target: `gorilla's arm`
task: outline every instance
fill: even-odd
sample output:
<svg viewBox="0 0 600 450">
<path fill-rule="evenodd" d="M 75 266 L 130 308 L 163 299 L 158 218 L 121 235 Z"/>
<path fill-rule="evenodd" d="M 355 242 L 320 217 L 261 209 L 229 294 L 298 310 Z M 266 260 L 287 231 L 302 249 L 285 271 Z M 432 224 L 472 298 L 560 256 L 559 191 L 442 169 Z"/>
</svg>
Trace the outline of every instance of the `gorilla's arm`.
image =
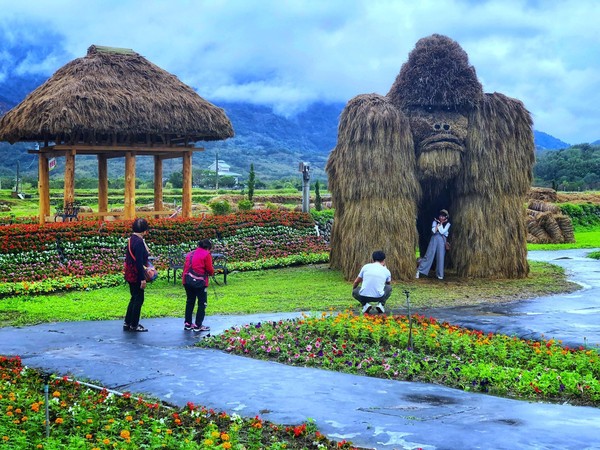
<svg viewBox="0 0 600 450">
<path fill-rule="evenodd" d="M 453 253 L 458 275 L 468 277 L 514 278 L 526 276 L 529 270 L 526 258 L 526 228 L 524 218 L 524 202 L 531 183 L 534 149 L 532 122 L 530 115 L 521 102 L 498 93 L 486 94 L 477 110 L 470 116 L 464 169 L 459 177 L 453 203 L 454 214 L 453 229 Z"/>
<path fill-rule="evenodd" d="M 387 254 L 386 262 L 394 278 L 408 278 L 414 276 L 414 255 L 417 236 L 415 223 L 416 209 L 420 196 L 420 188 L 416 178 L 414 147 L 408 119 L 384 97 L 376 94 L 366 94 L 355 97 L 348 103 L 341 116 L 336 147 L 332 150 L 326 167 L 335 214 L 331 242 L 331 266 L 342 270 L 346 279 L 353 279 L 362 265 L 369 261 L 374 250 L 383 249 Z"/>
</svg>

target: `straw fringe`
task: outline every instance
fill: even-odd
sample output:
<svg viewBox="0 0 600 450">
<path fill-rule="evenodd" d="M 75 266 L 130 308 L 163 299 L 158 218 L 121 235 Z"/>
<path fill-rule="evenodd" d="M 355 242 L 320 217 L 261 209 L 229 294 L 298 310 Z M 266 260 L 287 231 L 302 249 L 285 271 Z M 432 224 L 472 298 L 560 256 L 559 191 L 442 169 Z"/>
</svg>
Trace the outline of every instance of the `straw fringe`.
<svg viewBox="0 0 600 450">
<path fill-rule="evenodd" d="M 233 128 L 224 111 L 200 97 L 194 90 L 169 73 L 132 51 L 117 51 L 91 45 L 86 56 L 72 61 L 61 68 L 48 80 L 27 96 L 25 100 L 4 115 L 0 121 L 0 140 L 12 142 L 23 141 L 54 141 L 58 143 L 114 144 L 154 144 L 167 145 L 176 139 L 185 144 L 201 140 L 222 140 L 233 136 Z"/>
<path fill-rule="evenodd" d="M 341 270 L 347 280 L 353 279 L 362 265 L 370 261 L 372 251 L 379 249 L 387 253 L 387 263 L 395 278 L 408 279 L 414 270 L 414 251 L 417 234 L 414 219 L 416 215 L 416 203 L 421 195 L 416 176 L 414 147 L 407 118 L 384 97 L 376 94 L 367 94 L 355 97 L 348 103 L 341 116 L 337 144 L 331 153 L 326 167 L 329 177 L 329 186 L 335 211 L 331 242 L 331 266 Z"/>
</svg>

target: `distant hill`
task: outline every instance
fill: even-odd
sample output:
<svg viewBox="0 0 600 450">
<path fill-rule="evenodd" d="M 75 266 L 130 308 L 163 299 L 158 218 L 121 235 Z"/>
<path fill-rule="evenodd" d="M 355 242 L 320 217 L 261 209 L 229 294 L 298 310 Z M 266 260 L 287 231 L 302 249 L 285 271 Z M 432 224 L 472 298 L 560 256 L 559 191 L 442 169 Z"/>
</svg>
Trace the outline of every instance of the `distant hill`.
<svg viewBox="0 0 600 450">
<path fill-rule="evenodd" d="M 536 149 L 541 150 L 557 150 L 565 148 L 569 148 L 570 144 L 564 142 L 546 133 L 539 131 L 534 130 L 534 140 Z"/>
<path fill-rule="evenodd" d="M 231 166 L 231 171 L 247 176 L 252 162 L 258 179 L 266 182 L 286 178 L 298 178 L 298 162 L 308 162 L 311 166 L 311 178 L 325 180 L 326 176 L 324 169 L 329 153 L 336 144 L 338 122 L 345 103 L 314 103 L 304 111 L 292 117 L 286 117 L 276 114 L 268 107 L 238 102 L 214 102 L 226 111 L 233 124 L 235 137 L 226 141 L 210 142 L 198 142 L 197 147 L 204 147 L 205 151 L 194 154 L 193 165 L 195 169 L 206 169 L 215 159 L 217 155 Z M 0 114 L 13 107 L 45 80 L 40 78 L 19 76 L 14 74 L 0 82 Z M 0 176 L 15 172 L 16 161 L 20 161 L 21 173 L 35 175 L 37 170 L 36 157 L 26 152 L 32 145 L 24 144 L 10 146 L 6 143 L 0 143 Z M 544 132 L 534 131 L 536 148 L 541 151 L 554 150 L 570 147 L 566 143 Z M 97 169 L 94 157 L 82 157 L 77 159 L 77 174 L 95 177 Z M 137 168 L 138 177 L 152 180 L 153 166 L 151 158 L 140 158 Z M 109 165 L 110 176 L 122 176 L 124 161 L 110 160 Z M 164 172 L 166 177 L 173 171 L 181 170 L 181 166 L 175 159 L 165 162 Z M 61 164 L 59 159 L 58 172 Z"/>
</svg>

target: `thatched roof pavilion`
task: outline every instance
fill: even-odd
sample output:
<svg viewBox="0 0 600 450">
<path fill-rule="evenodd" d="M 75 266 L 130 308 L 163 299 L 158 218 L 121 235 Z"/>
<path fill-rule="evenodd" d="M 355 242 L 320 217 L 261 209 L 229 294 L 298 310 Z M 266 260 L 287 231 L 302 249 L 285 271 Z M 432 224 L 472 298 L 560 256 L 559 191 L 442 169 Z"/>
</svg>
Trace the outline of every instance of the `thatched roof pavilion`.
<svg viewBox="0 0 600 450">
<path fill-rule="evenodd" d="M 40 221 L 49 213 L 48 159 L 55 156 L 66 156 L 65 183 L 65 204 L 73 200 L 75 154 L 98 155 L 99 173 L 99 212 L 107 212 L 107 158 L 126 157 L 125 218 L 133 218 L 135 214 L 135 155 L 153 155 L 155 163 L 155 211 L 162 211 L 162 160 L 181 156 L 183 160 L 184 190 L 182 213 L 184 217 L 191 215 L 191 152 L 204 150 L 193 146 L 196 141 L 222 140 L 233 136 L 233 128 L 224 111 L 201 98 L 193 89 L 181 82 L 178 78 L 153 64 L 132 50 L 97 46 L 92 45 L 85 57 L 76 59 L 62 67 L 50 78 L 0 119 L 0 139 L 14 143 L 20 141 L 44 143 L 39 150 Z"/>
</svg>

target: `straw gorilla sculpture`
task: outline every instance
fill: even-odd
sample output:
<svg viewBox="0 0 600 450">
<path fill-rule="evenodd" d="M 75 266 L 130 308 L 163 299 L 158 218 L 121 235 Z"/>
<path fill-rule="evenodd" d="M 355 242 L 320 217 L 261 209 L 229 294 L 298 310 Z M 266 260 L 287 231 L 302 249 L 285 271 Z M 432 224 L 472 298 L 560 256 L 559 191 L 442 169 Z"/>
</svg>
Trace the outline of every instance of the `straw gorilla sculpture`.
<svg viewBox="0 0 600 450">
<path fill-rule="evenodd" d="M 415 249 L 418 244 L 423 255 L 431 233 L 431 222 L 441 208 L 449 209 L 452 223 L 450 261 L 459 277 L 500 278 L 520 278 L 528 275 L 524 213 L 525 196 L 530 186 L 534 148 L 531 116 L 521 102 L 498 93 L 485 94 L 466 53 L 456 42 L 445 36 L 433 35 L 417 42 L 387 95 L 370 94 L 360 95 L 350 100 L 341 115 L 337 144 L 331 153 L 326 167 L 335 214 L 331 240 L 330 266 L 341 269 L 346 279 L 353 279 L 374 249 L 385 249 L 387 265 L 396 279 L 409 279 L 415 276 Z"/>
</svg>

